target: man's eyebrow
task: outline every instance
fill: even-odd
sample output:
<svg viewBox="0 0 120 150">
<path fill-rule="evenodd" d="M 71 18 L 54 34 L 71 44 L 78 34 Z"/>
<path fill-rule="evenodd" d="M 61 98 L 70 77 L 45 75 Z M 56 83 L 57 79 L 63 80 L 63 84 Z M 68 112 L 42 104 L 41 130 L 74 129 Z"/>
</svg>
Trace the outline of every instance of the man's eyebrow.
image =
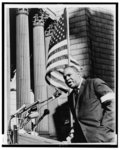
<svg viewBox="0 0 120 150">
<path fill-rule="evenodd" d="M 72 74 L 69 73 L 63 76 L 68 76 Z"/>
</svg>

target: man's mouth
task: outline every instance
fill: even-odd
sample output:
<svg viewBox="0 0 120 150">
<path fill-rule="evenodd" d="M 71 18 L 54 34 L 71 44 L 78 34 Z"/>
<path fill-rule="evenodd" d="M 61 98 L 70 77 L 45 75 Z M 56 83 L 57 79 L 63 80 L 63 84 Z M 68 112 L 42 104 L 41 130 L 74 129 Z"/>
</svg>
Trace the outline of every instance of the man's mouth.
<svg viewBox="0 0 120 150">
<path fill-rule="evenodd" d="M 73 83 L 73 81 L 69 81 L 67 82 L 70 87 Z"/>
</svg>

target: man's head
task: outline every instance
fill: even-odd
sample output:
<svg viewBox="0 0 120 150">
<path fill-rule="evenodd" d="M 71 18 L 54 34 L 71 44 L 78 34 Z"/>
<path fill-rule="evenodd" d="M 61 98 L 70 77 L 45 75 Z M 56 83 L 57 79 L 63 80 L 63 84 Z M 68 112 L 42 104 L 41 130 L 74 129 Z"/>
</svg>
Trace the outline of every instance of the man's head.
<svg viewBox="0 0 120 150">
<path fill-rule="evenodd" d="M 77 69 L 73 66 L 67 66 L 66 68 L 65 66 L 64 73 L 64 78 L 66 83 L 69 87 L 73 89 L 78 87 L 80 83 L 82 78 L 78 69 Z"/>
</svg>

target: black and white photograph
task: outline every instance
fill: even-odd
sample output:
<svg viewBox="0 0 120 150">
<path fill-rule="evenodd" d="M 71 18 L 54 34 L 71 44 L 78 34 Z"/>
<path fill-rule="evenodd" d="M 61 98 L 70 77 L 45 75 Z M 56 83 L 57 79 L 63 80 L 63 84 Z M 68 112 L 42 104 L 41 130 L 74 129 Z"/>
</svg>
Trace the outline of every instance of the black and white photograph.
<svg viewBox="0 0 120 150">
<path fill-rule="evenodd" d="M 4 2 L 2 5 L 2 91 L 2 142 L 2 147 L 28 147 L 101 147 L 118 147 L 118 67 L 118 3 L 63 3 L 57 2 L 59 3 L 20 3 Z"/>
</svg>

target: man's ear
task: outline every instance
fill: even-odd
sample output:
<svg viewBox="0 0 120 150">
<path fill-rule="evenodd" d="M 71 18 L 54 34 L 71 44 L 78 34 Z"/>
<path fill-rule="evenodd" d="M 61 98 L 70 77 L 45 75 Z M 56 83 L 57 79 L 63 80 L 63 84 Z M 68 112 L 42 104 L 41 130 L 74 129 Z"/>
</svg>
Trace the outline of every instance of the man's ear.
<svg viewBox="0 0 120 150">
<path fill-rule="evenodd" d="M 77 72 L 77 75 L 81 77 L 81 73 L 79 72 Z"/>
<path fill-rule="evenodd" d="M 82 65 L 79 69 L 79 73 L 78 71 L 79 75 L 80 76 L 82 77 L 83 75 L 83 69 Z"/>
</svg>

